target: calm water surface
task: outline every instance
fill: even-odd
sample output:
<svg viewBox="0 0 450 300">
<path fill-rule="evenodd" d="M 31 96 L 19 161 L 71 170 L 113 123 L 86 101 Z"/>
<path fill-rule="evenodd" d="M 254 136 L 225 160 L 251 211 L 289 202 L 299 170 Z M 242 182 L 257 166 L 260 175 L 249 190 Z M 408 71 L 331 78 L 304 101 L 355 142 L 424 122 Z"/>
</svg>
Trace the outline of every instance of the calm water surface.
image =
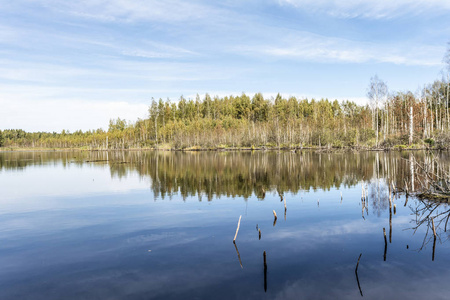
<svg viewBox="0 0 450 300">
<path fill-rule="evenodd" d="M 0 159 L 0 299 L 361 299 L 447 299 L 450 291 L 450 245 L 445 227 L 448 205 L 422 201 L 402 194 L 394 196 L 390 209 L 387 182 L 417 191 L 425 179 L 411 160 L 424 161 L 429 157 L 424 153 L 326 153 L 258 152 L 254 153 L 86 152 L 46 152 L 22 153 L 2 152 Z M 448 155 L 440 153 L 440 164 L 449 169 Z M 434 243 L 431 222 L 433 215 L 438 237 Z M 242 217 L 235 246 L 232 242 L 240 216 Z M 366 192 L 366 201 L 361 201 L 362 185 Z M 356 278 L 355 269 L 360 253 L 361 257 Z M 266 269 L 263 260 L 264 250 L 267 256 Z M 274 224 L 273 209 L 279 216 Z M 386 230 L 386 248 L 382 228 Z M 280 195 L 286 200 L 286 211 Z"/>
</svg>

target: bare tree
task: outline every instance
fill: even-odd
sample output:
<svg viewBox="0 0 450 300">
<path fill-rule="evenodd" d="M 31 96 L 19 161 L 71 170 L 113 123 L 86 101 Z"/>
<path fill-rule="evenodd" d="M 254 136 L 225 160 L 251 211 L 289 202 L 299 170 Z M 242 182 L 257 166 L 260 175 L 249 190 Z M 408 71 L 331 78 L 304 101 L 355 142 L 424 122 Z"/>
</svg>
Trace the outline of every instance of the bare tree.
<svg viewBox="0 0 450 300">
<path fill-rule="evenodd" d="M 449 104 L 450 84 L 450 42 L 448 42 L 447 47 L 447 49 L 443 59 L 443 61 L 446 65 L 447 69 L 447 86 L 446 101 L 446 105 L 447 123 L 447 129 L 450 129 L 450 123 L 449 118 L 450 120 L 449 111 Z"/>
<path fill-rule="evenodd" d="M 450 73 L 450 42 L 448 42 L 447 47 L 447 49 L 443 59 L 444 64 L 445 63 L 448 70 Z"/>
<path fill-rule="evenodd" d="M 388 93 L 388 89 L 386 83 L 379 79 L 377 75 L 376 75 L 372 77 L 371 77 L 368 90 L 367 95 L 370 100 L 370 102 L 376 116 L 375 120 L 376 140 L 376 146 L 378 146 L 378 137 L 379 133 L 378 124 L 378 113 L 379 107 L 383 100 L 384 100 Z"/>
</svg>

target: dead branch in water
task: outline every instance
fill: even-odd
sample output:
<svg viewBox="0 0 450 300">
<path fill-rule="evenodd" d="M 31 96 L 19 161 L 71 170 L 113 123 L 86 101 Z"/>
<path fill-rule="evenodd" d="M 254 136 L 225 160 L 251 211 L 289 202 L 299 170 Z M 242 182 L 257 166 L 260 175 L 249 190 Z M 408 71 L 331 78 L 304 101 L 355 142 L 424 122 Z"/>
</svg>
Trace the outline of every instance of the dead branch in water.
<svg viewBox="0 0 450 300">
<path fill-rule="evenodd" d="M 264 290 L 266 293 L 267 289 L 267 264 L 266 255 L 266 251 L 263 252 L 264 269 Z"/>
<path fill-rule="evenodd" d="M 429 243 L 433 242 L 433 259 L 434 257 L 434 252 L 436 241 L 439 237 L 440 240 L 439 232 L 446 231 L 447 224 L 450 217 L 450 209 L 447 204 L 435 201 L 424 200 L 419 198 L 419 202 L 415 208 L 411 207 L 412 214 L 416 216 L 411 222 L 415 224 L 411 229 L 416 233 L 420 227 L 425 226 L 426 229 L 422 244 L 418 251 L 421 251 Z"/>
<path fill-rule="evenodd" d="M 430 152 L 431 161 L 426 161 L 426 158 L 423 163 L 419 163 L 413 156 L 414 165 L 418 167 L 422 171 L 421 174 L 424 178 L 422 182 L 419 176 L 416 176 L 419 182 L 421 182 L 423 189 L 422 191 L 416 194 L 420 198 L 433 200 L 446 199 L 450 199 L 450 189 L 449 185 L 450 181 L 450 173 L 444 169 L 444 166 L 440 163 L 438 158 L 431 153 Z M 423 186 L 423 181 L 427 184 Z"/>
<path fill-rule="evenodd" d="M 358 286 L 361 296 L 363 296 L 363 295 L 360 285 L 358 274 L 358 270 L 360 259 L 362 255 L 362 253 L 361 253 L 358 259 L 355 270 L 355 273 Z"/>
<path fill-rule="evenodd" d="M 433 233 L 433 234 L 436 239 L 436 231 L 434 222 L 434 218 L 431 218 Z"/>
<path fill-rule="evenodd" d="M 243 216 L 240 216 L 239 219 L 235 235 L 233 241 L 234 244 L 235 242 L 235 241 L 237 237 L 238 231 L 239 231 L 241 218 Z"/>
</svg>

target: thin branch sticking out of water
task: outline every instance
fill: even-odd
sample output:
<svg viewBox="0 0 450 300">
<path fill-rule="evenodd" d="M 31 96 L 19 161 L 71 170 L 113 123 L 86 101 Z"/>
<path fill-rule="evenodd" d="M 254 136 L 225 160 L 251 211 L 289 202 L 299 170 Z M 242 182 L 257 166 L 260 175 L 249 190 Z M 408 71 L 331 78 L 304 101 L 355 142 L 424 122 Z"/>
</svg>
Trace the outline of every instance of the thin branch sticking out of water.
<svg viewBox="0 0 450 300">
<path fill-rule="evenodd" d="M 241 218 L 243 216 L 240 216 L 239 219 L 235 235 L 233 241 L 234 244 L 235 242 L 235 241 L 237 237 L 238 231 L 239 231 Z"/>
<path fill-rule="evenodd" d="M 360 259 L 362 255 L 362 252 L 359 256 L 359 258 L 358 258 L 355 270 L 355 273 L 358 286 L 361 296 L 363 296 L 363 295 L 360 285 L 358 274 L 358 270 Z"/>
</svg>

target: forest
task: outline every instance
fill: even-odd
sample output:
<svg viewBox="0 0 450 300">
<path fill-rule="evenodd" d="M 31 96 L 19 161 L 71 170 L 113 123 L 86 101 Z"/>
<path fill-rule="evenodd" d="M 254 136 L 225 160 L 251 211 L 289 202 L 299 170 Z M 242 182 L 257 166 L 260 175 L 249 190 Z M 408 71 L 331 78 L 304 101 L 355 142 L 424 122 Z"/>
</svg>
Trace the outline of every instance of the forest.
<svg viewBox="0 0 450 300">
<path fill-rule="evenodd" d="M 312 147 L 341 148 L 343 147 L 388 149 L 395 148 L 450 148 L 449 78 L 443 78 L 425 86 L 419 92 L 390 92 L 386 84 L 376 76 L 370 79 L 367 95 L 370 101 L 365 105 L 359 105 L 354 102 L 323 99 L 302 99 L 294 97 L 284 98 L 279 94 L 274 98 L 265 99 L 261 93 L 257 93 L 252 96 L 243 93 L 239 96 L 213 97 L 207 94 L 202 98 L 198 95 L 195 99 L 186 99 L 182 96 L 176 101 L 152 99 L 148 109 L 148 117 L 133 122 L 118 118 L 110 120 L 107 130 L 101 129 L 71 132 L 64 130 L 60 132 L 26 132 L 20 129 L 6 129 L 0 132 L 0 147 L 7 149 L 21 148 L 82 149 L 89 150 L 148 149 L 152 148 L 182 150 L 245 148 L 250 149 L 278 149 Z"/>
</svg>

